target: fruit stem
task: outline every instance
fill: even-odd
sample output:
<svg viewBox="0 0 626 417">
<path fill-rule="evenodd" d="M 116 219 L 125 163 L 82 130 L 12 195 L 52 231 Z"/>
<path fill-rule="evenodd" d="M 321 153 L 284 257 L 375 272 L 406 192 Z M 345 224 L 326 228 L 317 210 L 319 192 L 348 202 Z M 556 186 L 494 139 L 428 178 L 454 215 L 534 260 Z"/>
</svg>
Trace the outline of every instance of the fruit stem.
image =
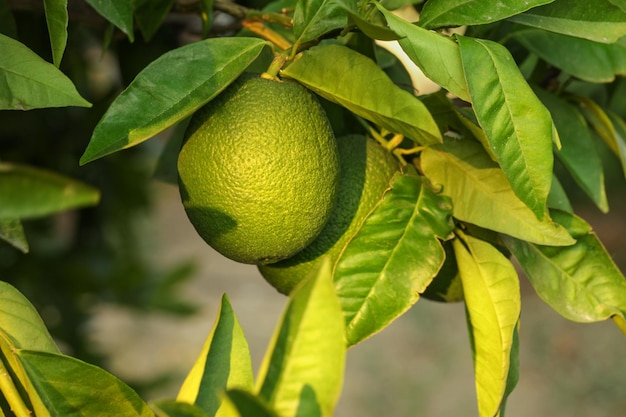
<svg viewBox="0 0 626 417">
<path fill-rule="evenodd" d="M 279 34 L 266 26 L 261 22 L 255 21 L 243 20 L 241 25 L 254 33 L 273 43 L 279 48 L 283 50 L 287 50 L 291 47 L 291 43 Z"/>
<path fill-rule="evenodd" d="M 266 79 L 277 80 L 278 78 L 278 73 L 287 60 L 287 56 L 289 53 L 289 51 L 285 51 L 285 53 L 276 54 L 274 58 L 265 72 L 261 74 L 261 77 Z"/>
</svg>

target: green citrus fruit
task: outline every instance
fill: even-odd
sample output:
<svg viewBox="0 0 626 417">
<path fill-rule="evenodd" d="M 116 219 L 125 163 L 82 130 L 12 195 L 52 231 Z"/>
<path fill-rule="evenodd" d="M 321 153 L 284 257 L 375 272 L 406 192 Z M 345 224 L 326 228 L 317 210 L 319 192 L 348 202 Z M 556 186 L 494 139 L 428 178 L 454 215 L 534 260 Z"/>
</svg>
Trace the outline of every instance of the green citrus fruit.
<svg viewBox="0 0 626 417">
<path fill-rule="evenodd" d="M 331 261 L 335 263 L 343 248 L 358 230 L 366 217 L 375 207 L 390 186 L 390 180 L 400 168 L 398 161 L 374 140 L 361 135 L 349 135 L 337 139 L 339 149 L 340 169 L 339 193 L 337 203 L 326 226 L 313 242 L 296 255 L 280 262 L 259 267 L 260 272 L 266 280 L 281 293 L 287 294 L 312 271 L 322 255 L 326 254 L 331 257 Z"/>
<path fill-rule="evenodd" d="M 293 81 L 274 81 L 247 74 L 242 76 L 204 107 L 195 113 L 190 122 L 179 154 L 178 167 L 181 198 L 188 217 L 198 233 L 209 245 L 227 257 L 242 263 L 259 264 L 280 261 L 300 251 L 318 235 L 328 220 L 336 201 L 339 172 L 338 150 L 334 135 L 325 113 L 316 98 L 304 87 Z"/>
</svg>

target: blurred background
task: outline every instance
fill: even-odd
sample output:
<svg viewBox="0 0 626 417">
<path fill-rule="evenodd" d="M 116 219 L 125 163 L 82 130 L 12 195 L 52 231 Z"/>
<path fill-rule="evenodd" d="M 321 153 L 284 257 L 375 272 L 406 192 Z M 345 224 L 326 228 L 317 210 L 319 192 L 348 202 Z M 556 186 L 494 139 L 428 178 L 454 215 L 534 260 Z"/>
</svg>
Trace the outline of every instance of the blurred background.
<svg viewBox="0 0 626 417">
<path fill-rule="evenodd" d="M 175 128 L 141 145 L 79 167 L 78 162 L 96 124 L 112 99 L 142 68 L 164 52 L 200 36 L 199 23 L 188 16 L 172 14 L 150 43 L 138 38 L 133 45 L 115 35 L 108 48 L 101 48 L 106 28 L 89 16 L 70 25 L 70 39 L 62 68 L 76 83 L 83 95 L 94 104 L 94 109 L 48 109 L 25 112 L 0 111 L 0 159 L 43 167 L 80 179 L 101 189 L 102 200 L 99 206 L 24 223 L 32 251 L 26 255 L 0 242 L 0 279 L 12 283 L 34 303 L 63 351 L 107 369 L 135 388 L 147 399 L 173 398 L 210 332 L 222 293 L 227 293 L 251 346 L 254 368 L 258 368 L 286 300 L 263 281 L 255 267 L 229 261 L 205 245 L 188 222 L 172 179 L 172 161 L 160 157 L 179 134 Z M 383 332 L 349 350 L 344 389 L 336 415 L 344 417 L 477 416 L 472 364 L 463 305 L 421 301 Z M 507 416 L 604 417 L 623 415 L 626 408 L 626 339 L 612 323 L 576 324 L 561 318 L 539 299 L 522 276 L 521 367 L 519 384 L 508 401 Z M 603 215 L 570 183 L 564 182 L 578 214 L 593 226 L 622 271 L 626 271 L 626 199 L 624 179 L 616 160 L 603 148 L 611 213 Z M 49 60 L 49 42 L 42 10 L 29 6 L 33 2 L 12 2 L 19 39 L 44 58 Z"/>
</svg>

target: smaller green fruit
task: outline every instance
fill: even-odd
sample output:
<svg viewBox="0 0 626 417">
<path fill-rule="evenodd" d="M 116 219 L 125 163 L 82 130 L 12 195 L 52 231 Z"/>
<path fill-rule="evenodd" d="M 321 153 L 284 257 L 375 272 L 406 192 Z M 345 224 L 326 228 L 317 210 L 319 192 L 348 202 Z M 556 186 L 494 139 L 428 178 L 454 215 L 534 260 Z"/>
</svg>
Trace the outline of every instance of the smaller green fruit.
<svg viewBox="0 0 626 417">
<path fill-rule="evenodd" d="M 337 139 L 340 166 L 339 189 L 337 202 L 328 222 L 322 231 L 312 243 L 295 255 L 280 262 L 259 266 L 259 270 L 268 283 L 283 294 L 287 294 L 314 269 L 323 254 L 328 254 L 334 266 L 344 247 L 356 233 L 369 213 L 374 209 L 390 186 L 391 177 L 401 169 L 398 161 L 375 141 L 362 135 L 348 135 Z"/>
</svg>

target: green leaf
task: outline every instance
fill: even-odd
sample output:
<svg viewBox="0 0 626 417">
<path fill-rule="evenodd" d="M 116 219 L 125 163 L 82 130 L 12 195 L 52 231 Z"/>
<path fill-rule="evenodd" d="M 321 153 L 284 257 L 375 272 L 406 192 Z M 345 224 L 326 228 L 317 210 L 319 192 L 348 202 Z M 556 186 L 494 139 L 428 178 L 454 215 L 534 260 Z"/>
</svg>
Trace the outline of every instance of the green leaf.
<svg viewBox="0 0 626 417">
<path fill-rule="evenodd" d="M 293 20 L 293 31 L 298 43 L 301 44 L 315 39 L 332 30 L 344 27 L 347 21 L 347 13 L 344 8 L 338 5 L 335 0 L 298 0 L 294 11 Z"/>
<path fill-rule="evenodd" d="M 563 187 L 556 176 L 553 176 L 552 181 L 552 185 L 550 193 L 548 197 L 548 207 L 551 209 L 556 209 L 570 213 L 573 213 L 573 209 L 568 197 Z"/>
<path fill-rule="evenodd" d="M 0 219 L 0 239 L 5 241 L 24 253 L 28 253 L 29 247 L 24 231 L 21 221 L 17 219 Z"/>
<path fill-rule="evenodd" d="M 199 357 L 184 382 L 177 397 L 177 401 L 196 405 L 209 416 L 225 416 L 221 406 L 222 400 L 221 396 L 226 389 L 235 387 L 246 389 L 253 389 L 253 375 L 249 348 L 243 332 L 226 295 L 223 295 L 220 305 L 220 309 L 213 328 L 206 341 Z"/>
<path fill-rule="evenodd" d="M 449 199 L 433 192 L 423 178 L 408 173 L 394 176 L 391 190 L 386 193 L 384 199 L 365 221 L 362 227 L 345 249 L 335 268 L 335 286 L 342 305 L 346 323 L 348 345 L 353 345 L 380 331 L 414 304 L 436 275 L 444 263 L 445 253 L 440 241 L 451 237 L 453 226 L 451 220 L 451 207 Z"/>
<path fill-rule="evenodd" d="M 379 5 L 378 7 L 385 17 L 390 29 L 403 37 L 399 43 L 405 53 L 422 71 L 427 77 L 458 97 L 466 101 L 471 101 L 463 71 L 459 49 L 458 45 L 448 37 L 432 32 L 410 23 L 386 10 Z"/>
<path fill-rule="evenodd" d="M 553 165 L 552 147 L 554 128 L 550 114 L 525 81 L 510 53 L 501 45 L 491 41 L 458 36 L 462 62 L 475 114 L 488 139 L 492 150 L 517 196 L 541 219 L 546 212 L 546 201 L 550 190 Z"/>
<path fill-rule="evenodd" d="M 135 0 L 135 19 L 145 41 L 149 41 L 154 35 L 160 27 L 164 19 L 174 4 L 174 0 Z"/>
<path fill-rule="evenodd" d="M 256 38 L 233 37 L 207 39 L 178 48 L 163 55 L 148 65 L 116 99 L 111 105 L 94 130 L 91 140 L 80 161 L 83 164 L 117 151 L 137 145 L 189 116 L 217 95 L 241 74 L 260 53 L 267 42 Z"/>
<path fill-rule="evenodd" d="M 229 417 L 278 417 L 278 414 L 273 411 L 262 399 L 249 392 L 243 390 L 231 389 L 226 392 L 225 400 L 232 411 Z M 302 415 L 297 414 L 298 417 L 306 417 Z"/>
<path fill-rule="evenodd" d="M 606 213 L 609 209 L 605 190 L 602 160 L 595 146 L 594 139 L 584 118 L 576 108 L 567 101 L 538 88 L 535 92 L 550 111 L 554 119 L 562 145 L 561 149 L 555 149 L 555 153 L 570 173 L 576 182 L 598 207 L 602 211 Z"/>
<path fill-rule="evenodd" d="M 539 221 L 529 208 L 516 196 L 501 169 L 492 160 L 479 143 L 470 140 L 448 141 L 443 145 L 426 148 L 421 155 L 421 167 L 426 176 L 436 185 L 444 187 L 442 193 L 452 198 L 454 216 L 458 219 L 478 226 L 533 242 L 557 246 L 562 245 L 569 245 L 576 243 L 563 227 L 551 221 L 547 216 Z"/>
<path fill-rule="evenodd" d="M 90 5 L 102 16 L 121 30 L 126 34 L 132 43 L 134 40 L 133 15 L 133 10 L 134 2 L 126 0 L 84 0 Z"/>
<path fill-rule="evenodd" d="M 626 75 L 626 43 L 622 42 L 607 44 L 545 31 L 536 29 L 526 29 L 512 33 L 513 38 L 519 42 L 526 48 L 539 56 L 543 60 L 567 73 L 586 81 L 597 83 L 605 83 L 612 82 L 616 75 Z"/>
<path fill-rule="evenodd" d="M 620 160 L 625 175 L 626 177 L 626 125 L 621 118 L 614 114 L 610 115 L 591 98 L 587 97 L 577 96 L 572 98 L 579 106 L 580 110 L 598 135 Z"/>
<path fill-rule="evenodd" d="M 74 106 L 89 107 L 92 105 L 81 97 L 70 79 L 65 76 L 58 68 L 47 62 L 21 43 L 7 36 L 0 34 L 0 80 L 0 110 L 28 110 L 36 108 Z"/>
<path fill-rule="evenodd" d="M 44 0 L 44 7 L 52 51 L 53 62 L 56 67 L 60 66 L 61 61 L 67 42 L 67 27 L 69 18 L 67 8 L 67 0 Z"/>
<path fill-rule="evenodd" d="M 626 12 L 608 0 L 581 1 L 577 0 L 557 0 L 549 4 L 535 8 L 526 12 L 509 18 L 513 22 L 568 35 L 605 43 L 612 43 L 626 35 Z"/>
<path fill-rule="evenodd" d="M 308 416 L 323 417 L 331 416 L 342 386 L 346 347 L 345 332 L 340 304 L 333 285 L 330 258 L 324 258 L 319 268 L 294 289 L 262 363 L 257 382 L 259 396 L 282 417 Z"/>
<path fill-rule="evenodd" d="M 470 236 L 464 236 L 453 241 L 455 253 L 463 286 L 469 330 L 472 345 L 479 413 L 480 417 L 491 417 L 499 413 L 501 405 L 507 393 L 512 354 L 516 329 L 519 321 L 521 306 L 520 289 L 518 277 L 514 267 L 499 251 L 488 243 Z"/>
<path fill-rule="evenodd" d="M 576 245 L 565 247 L 552 247 L 536 245 L 509 237 L 503 237 L 506 245 L 518 261 L 538 295 L 559 314 L 570 320 L 578 322 L 597 322 L 617 315 L 623 320 L 626 314 L 626 279 L 619 270 L 596 235 L 584 221 L 571 214 L 561 212 L 555 219 L 567 227 L 577 239 Z"/>
<path fill-rule="evenodd" d="M 178 174 L 177 163 L 178 157 L 184 138 L 184 134 L 188 125 L 190 118 L 188 118 L 178 123 L 173 129 L 172 133 L 167 141 L 160 154 L 154 174 L 154 178 L 174 185 L 178 185 Z"/>
<path fill-rule="evenodd" d="M 0 206 L 0 219 L 23 219 L 40 217 L 68 209 L 94 205 L 99 202 L 100 194 L 98 190 L 79 181 L 48 171 L 24 165 L 8 163 L 0 163 L 0 201 L 4 202 Z"/>
<path fill-rule="evenodd" d="M 150 404 L 151 408 L 154 410 L 157 417 L 212 417 L 212 415 L 207 414 L 199 407 L 195 405 L 184 402 L 180 402 L 172 400 L 161 400 Z"/>
<path fill-rule="evenodd" d="M 328 100 L 341 105 L 356 114 L 392 132 L 402 134 L 423 144 L 441 143 L 441 136 L 438 128 L 431 115 L 420 100 L 394 84 L 377 64 L 363 55 L 341 45 L 328 44 L 314 47 L 304 52 L 302 57 L 285 68 L 280 74 L 298 81 Z"/>
<path fill-rule="evenodd" d="M 421 12 L 419 25 L 427 29 L 432 29 L 446 27 L 469 25 L 479 25 L 494 22 L 523 12 L 534 7 L 550 3 L 555 0 L 534 0 L 519 2 L 515 2 L 500 0 L 431 0 L 426 2 Z"/>
<path fill-rule="evenodd" d="M 15 348 L 30 349 L 54 353 L 58 353 L 59 351 L 48 331 L 43 321 L 34 307 L 23 294 L 10 284 L 0 281 L 0 330 L 9 337 L 12 347 Z"/>
<path fill-rule="evenodd" d="M 117 378 L 102 369 L 68 356 L 46 352 L 23 350 L 18 350 L 16 354 L 27 373 L 34 388 L 41 397 L 53 416 L 73 416 L 96 417 L 107 415 L 121 417 L 154 417 L 152 411 L 133 390 Z"/>
</svg>

